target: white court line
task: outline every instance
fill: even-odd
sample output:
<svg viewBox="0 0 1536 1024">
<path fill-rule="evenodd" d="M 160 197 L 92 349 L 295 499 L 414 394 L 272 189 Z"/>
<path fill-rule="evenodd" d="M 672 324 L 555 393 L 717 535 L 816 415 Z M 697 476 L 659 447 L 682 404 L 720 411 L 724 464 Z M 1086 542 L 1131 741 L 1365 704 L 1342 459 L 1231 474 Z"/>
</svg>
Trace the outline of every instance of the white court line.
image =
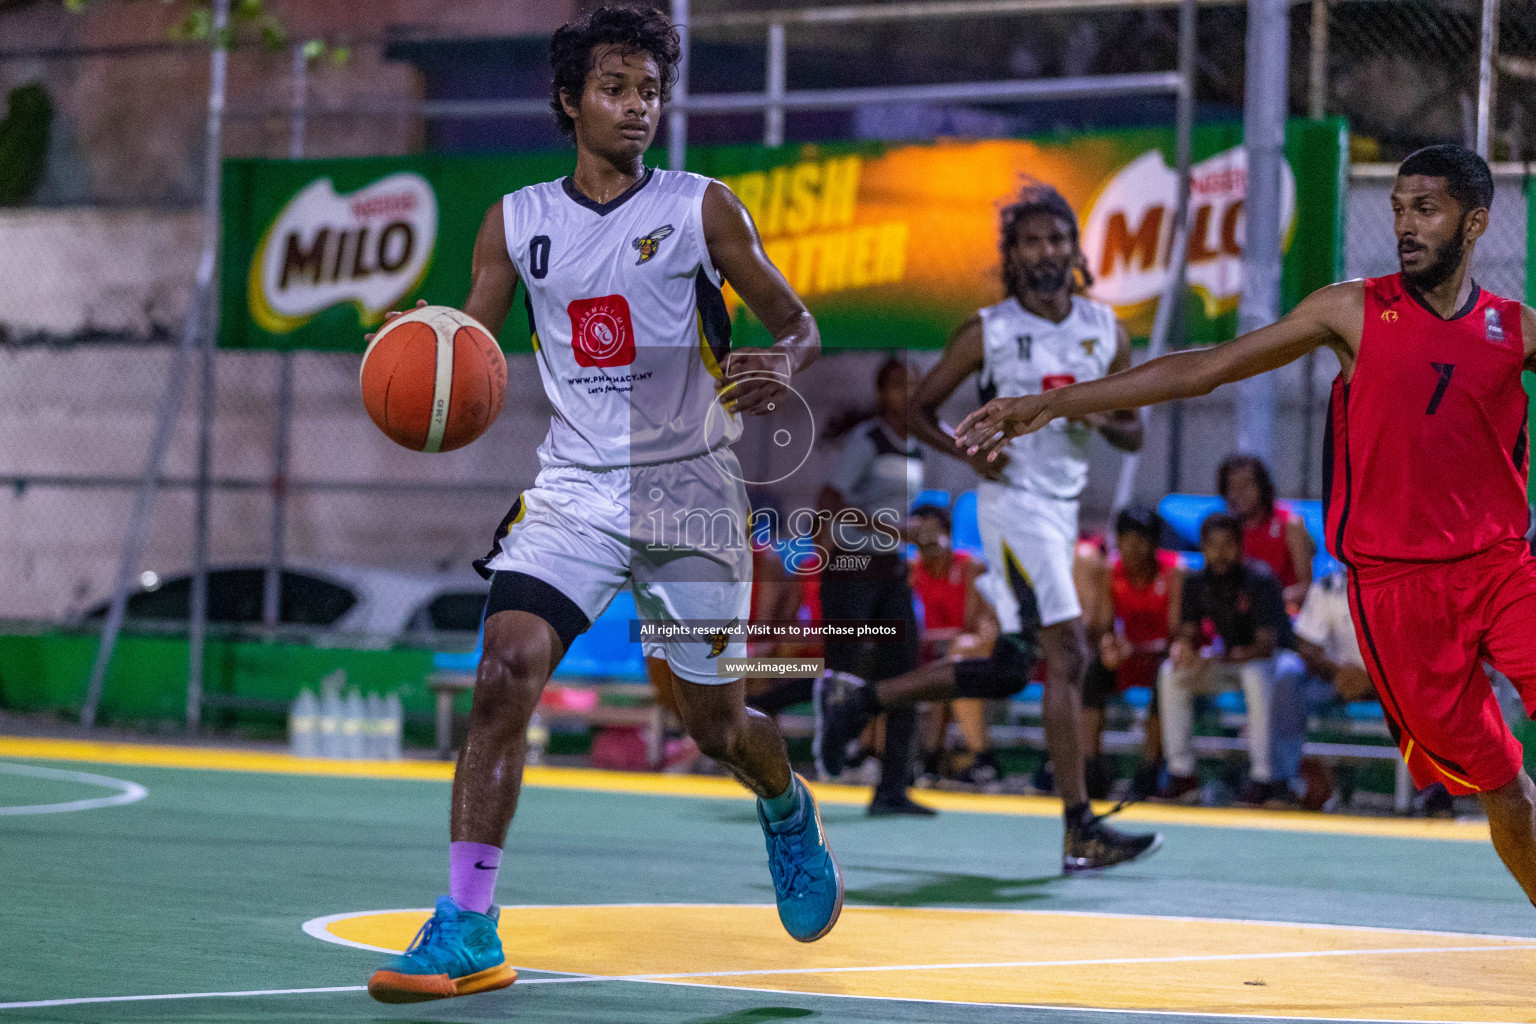
<svg viewBox="0 0 1536 1024">
<path fill-rule="evenodd" d="M 1509 1022 L 1443 1020 L 1412 1018 L 1370 1018 L 1122 1008 L 1105 1008 L 1067 1005 L 978 1002 L 840 993 L 799 992 L 743 986 L 728 986 L 729 992 L 750 992 L 815 999 L 824 998 L 867 1000 L 953 1006 L 965 1006 L 1085 1014 L 1132 1015 L 1220 1020 L 1304 1022 L 1326 1022 L 1330 1024 L 1505 1024 Z M 309 994 L 349 993 L 366 991 L 365 985 L 306 988 L 71 998 L 0 1003 L 0 1010 L 56 1007 L 89 1004 Z M 543 984 L 563 984 L 619 981 L 694 988 L 711 987 L 688 981 L 666 980 L 669 976 L 612 977 L 578 975 L 567 977 L 519 979 L 514 988 Z M 1463 947 L 1478 950 L 1534 947 Z M 762 972 L 737 972 L 743 975 Z M 1087 960 L 1068 963 L 1092 963 Z M 892 970 L 908 968 L 882 968 Z"/>
<path fill-rule="evenodd" d="M 118 790 L 116 795 L 50 804 L 0 806 L 0 816 L 64 813 L 130 804 L 145 799 L 148 790 L 138 783 L 90 773 L 0 761 L 0 774 L 19 775 L 96 785 Z"/>
<path fill-rule="evenodd" d="M 267 996 L 356 992 L 366 992 L 365 984 L 306 988 L 160 994 L 66 998 L 0 1003 L 0 1010 L 30 1008 L 41 1008 L 91 1004 L 220 998 L 257 997 Z M 519 987 L 543 984 L 553 984 L 613 979 L 580 975 L 569 977 L 519 979 L 516 983 Z"/>
<path fill-rule="evenodd" d="M 353 985 L 327 987 L 234 991 L 115 996 L 67 998 L 0 1003 L 0 1010 L 12 1009 L 53 1007 L 88 1004 L 112 1003 L 210 998 L 227 998 L 322 993 L 353 992 L 366 991 L 366 986 Z"/>
</svg>

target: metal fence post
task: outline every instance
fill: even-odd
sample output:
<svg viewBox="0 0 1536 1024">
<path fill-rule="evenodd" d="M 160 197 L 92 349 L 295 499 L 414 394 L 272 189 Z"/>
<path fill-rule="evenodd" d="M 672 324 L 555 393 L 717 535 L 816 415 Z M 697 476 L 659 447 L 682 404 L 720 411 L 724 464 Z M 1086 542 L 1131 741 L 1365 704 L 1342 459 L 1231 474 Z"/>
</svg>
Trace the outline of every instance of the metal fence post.
<svg viewBox="0 0 1536 1024">
<path fill-rule="evenodd" d="M 290 120 L 289 159 L 302 159 L 305 147 L 307 126 L 307 98 L 308 90 L 307 73 L 309 58 L 306 51 L 307 43 L 300 41 L 293 46 L 291 75 L 292 101 Z"/>
<path fill-rule="evenodd" d="M 1238 328 L 1240 335 L 1271 323 L 1279 317 L 1281 249 L 1280 199 L 1288 93 L 1289 7 L 1287 0 L 1249 0 L 1246 57 L 1246 83 L 1244 139 L 1247 161 L 1247 183 L 1245 195 L 1245 235 L 1242 260 L 1243 286 L 1239 307 Z M 1272 457 L 1276 391 L 1272 374 L 1261 374 L 1238 383 L 1237 442 L 1239 450 L 1270 462 Z"/>
<path fill-rule="evenodd" d="M 786 27 L 782 21 L 774 21 L 768 25 L 767 48 L 766 96 L 771 105 L 764 111 L 764 146 L 771 148 L 783 145 L 785 132 L 785 113 L 783 102 L 787 81 Z"/>
<path fill-rule="evenodd" d="M 1477 153 L 1485 159 L 1490 159 L 1490 151 L 1495 90 L 1494 60 L 1497 49 L 1499 0 L 1483 0 L 1480 36 L 1478 92 L 1476 114 L 1475 147 Z"/>
<path fill-rule="evenodd" d="M 1326 118 L 1327 96 L 1328 0 L 1312 0 L 1309 46 L 1310 54 L 1308 93 L 1308 116 L 1312 121 Z M 1302 362 L 1302 440 L 1299 463 L 1299 497 L 1310 497 L 1312 478 L 1312 461 L 1311 454 L 1315 438 L 1313 407 L 1316 401 L 1315 375 L 1318 355 L 1315 349 L 1308 352 Z"/>
<path fill-rule="evenodd" d="M 199 370 L 196 483 L 189 618 L 189 666 L 186 711 L 187 732 L 195 734 L 200 728 L 208 613 L 208 555 L 209 537 L 212 430 L 216 393 L 216 366 L 211 309 L 205 312 L 205 326 L 198 352 Z"/>
<path fill-rule="evenodd" d="M 672 0 L 672 20 L 680 41 L 680 57 L 677 69 L 677 80 L 672 91 L 674 101 L 685 101 L 688 96 L 688 80 L 690 47 L 689 18 L 689 0 Z M 675 105 L 668 113 L 668 167 L 673 170 L 684 170 L 686 163 L 687 131 L 687 112 Z"/>
<path fill-rule="evenodd" d="M 178 346 L 172 357 L 166 391 L 158 411 L 156 428 L 135 495 L 135 502 L 127 528 L 112 599 L 82 706 L 81 725 L 88 731 L 95 727 L 107 672 L 125 616 L 127 599 L 146 544 L 158 478 L 174 430 L 185 387 L 188 359 L 209 327 L 213 310 L 219 235 L 222 135 L 227 65 L 225 30 L 228 22 L 229 0 L 215 0 L 214 29 L 210 42 L 210 85 L 207 115 L 202 245 L 193 294 Z M 189 677 L 189 722 L 192 714 L 192 681 Z"/>
<path fill-rule="evenodd" d="M 227 31 L 230 0 L 215 0 L 212 33 L 212 61 L 205 164 L 204 261 L 209 265 L 208 300 L 204 305 L 200 346 L 201 383 L 199 397 L 197 484 L 189 633 L 189 666 L 186 713 L 187 732 L 195 734 L 200 727 L 204 676 L 208 603 L 208 547 L 212 432 L 216 383 L 216 352 L 218 315 L 216 268 L 220 228 L 220 198 L 222 179 L 222 128 L 227 70 Z"/>
<path fill-rule="evenodd" d="M 1328 14 L 1328 0 L 1312 0 L 1311 7 L 1308 97 L 1309 119 L 1320 120 L 1326 116 L 1327 92 Z"/>
<path fill-rule="evenodd" d="M 274 631 L 280 622 L 281 570 L 286 558 L 285 546 L 293 377 L 293 353 L 285 347 L 278 354 L 276 402 L 274 412 L 273 465 L 271 484 L 272 502 L 268 563 L 264 577 L 262 616 L 263 628 Z M 303 159 L 307 132 L 308 57 L 305 50 L 306 44 L 301 42 L 293 47 L 292 77 L 293 101 L 290 118 L 289 159 Z"/>
</svg>

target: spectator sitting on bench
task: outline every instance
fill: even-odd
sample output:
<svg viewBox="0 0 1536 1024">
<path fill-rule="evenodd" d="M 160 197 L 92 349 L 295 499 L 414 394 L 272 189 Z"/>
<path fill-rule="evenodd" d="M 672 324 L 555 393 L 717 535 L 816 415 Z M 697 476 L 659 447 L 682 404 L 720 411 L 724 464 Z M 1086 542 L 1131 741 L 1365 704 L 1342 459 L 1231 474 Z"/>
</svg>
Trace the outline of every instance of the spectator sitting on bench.
<svg viewBox="0 0 1536 1024">
<path fill-rule="evenodd" d="M 1088 632 L 1096 653 L 1085 678 L 1082 732 L 1090 796 L 1106 798 L 1110 781 L 1101 750 L 1106 706 L 1110 695 L 1134 687 L 1150 688 L 1154 694 L 1148 713 L 1142 758 L 1132 782 L 1132 792 L 1141 797 L 1154 794 L 1162 749 L 1156 691 L 1157 672 L 1168 653 L 1169 642 L 1181 622 L 1181 599 L 1185 576 L 1176 553 L 1158 548 L 1163 522 L 1154 510 L 1134 505 L 1120 512 L 1115 521 L 1116 555 L 1092 557 L 1086 569 L 1089 582 L 1084 603 Z"/>
<path fill-rule="evenodd" d="M 1365 668 L 1348 607 L 1345 573 L 1341 570 L 1312 583 L 1301 610 L 1294 623 L 1295 648 L 1309 672 L 1304 678 L 1287 673 L 1278 678 L 1271 716 L 1273 724 L 1273 768 L 1277 778 L 1291 780 L 1293 789 L 1298 788 L 1308 717 L 1338 700 L 1347 702 L 1373 699 L 1376 693 Z M 1305 807 L 1319 810 L 1331 791 L 1331 783 L 1315 787 L 1319 792 L 1298 792 Z"/>
<path fill-rule="evenodd" d="M 1157 677 L 1164 751 L 1169 777 L 1159 796 L 1174 800 L 1198 791 L 1193 734 L 1195 697 L 1240 688 L 1246 699 L 1250 776 L 1238 799 L 1251 805 L 1289 799 L 1289 788 L 1282 782 L 1277 785 L 1272 758 L 1271 717 L 1278 673 L 1300 673 L 1296 658 L 1281 659 L 1282 648 L 1291 644 L 1291 626 L 1279 584 L 1263 562 L 1242 557 L 1242 525 L 1232 514 L 1216 513 L 1205 519 L 1200 532 L 1205 569 L 1188 577 L 1182 593 L 1181 625 Z M 1296 683 L 1287 681 L 1284 688 L 1294 694 Z"/>
<path fill-rule="evenodd" d="M 1315 547 L 1301 517 L 1276 506 L 1274 481 L 1261 459 L 1246 455 L 1235 455 L 1223 462 L 1218 471 L 1218 492 L 1225 501 L 1229 512 L 1241 522 L 1243 555 L 1267 564 L 1283 588 L 1286 603 L 1290 609 L 1300 608 L 1312 579 L 1312 563 Z"/>
<path fill-rule="evenodd" d="M 911 537 L 919 552 L 912 561 L 910 581 L 915 597 L 921 602 L 922 656 L 923 663 L 944 659 L 988 658 L 999 632 L 997 614 L 976 587 L 976 579 L 986 571 L 985 563 L 951 547 L 951 520 L 944 510 L 932 504 L 915 507 L 909 519 Z M 986 717 L 985 699 L 958 699 L 933 707 L 925 742 L 925 775 L 937 776 L 945 750 L 945 740 L 949 718 L 958 723 L 970 760 L 955 776 L 959 782 L 982 784 L 996 781 L 1002 774 L 991 746 Z"/>
</svg>

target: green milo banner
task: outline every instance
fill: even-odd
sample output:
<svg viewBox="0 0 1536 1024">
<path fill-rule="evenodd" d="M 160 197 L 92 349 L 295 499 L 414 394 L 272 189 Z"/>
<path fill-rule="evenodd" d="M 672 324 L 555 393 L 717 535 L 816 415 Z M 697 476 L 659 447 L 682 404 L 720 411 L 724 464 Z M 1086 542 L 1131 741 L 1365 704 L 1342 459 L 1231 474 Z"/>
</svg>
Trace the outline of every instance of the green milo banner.
<svg viewBox="0 0 1536 1024">
<path fill-rule="evenodd" d="M 1002 296 L 997 237 L 998 212 L 1026 182 L 1057 186 L 1078 212 L 1094 297 L 1115 306 L 1135 336 L 1145 337 L 1168 278 L 1176 183 L 1170 128 L 1035 138 L 907 144 L 853 143 L 780 147 L 702 147 L 689 151 L 688 168 L 726 181 L 752 212 L 770 256 L 816 315 L 828 348 L 937 348 L 966 317 Z M 531 155 L 411 157 L 320 161 L 230 161 L 226 166 L 221 345 L 244 348 L 363 349 L 362 335 L 392 309 L 409 308 L 418 298 L 457 307 L 467 294 L 473 240 L 486 209 L 508 191 L 570 173 L 573 152 Z M 1246 167 L 1239 122 L 1199 126 L 1194 133 L 1187 342 L 1222 341 L 1233 334 L 1241 282 L 1242 212 Z M 1285 306 L 1340 276 L 1346 148 L 1342 121 L 1294 122 L 1288 127 L 1282 197 L 1286 252 L 1282 282 Z M 746 344 L 766 343 L 766 332 L 728 289 L 737 335 Z M 514 311 L 499 338 L 508 351 L 530 350 L 524 318 Z"/>
</svg>

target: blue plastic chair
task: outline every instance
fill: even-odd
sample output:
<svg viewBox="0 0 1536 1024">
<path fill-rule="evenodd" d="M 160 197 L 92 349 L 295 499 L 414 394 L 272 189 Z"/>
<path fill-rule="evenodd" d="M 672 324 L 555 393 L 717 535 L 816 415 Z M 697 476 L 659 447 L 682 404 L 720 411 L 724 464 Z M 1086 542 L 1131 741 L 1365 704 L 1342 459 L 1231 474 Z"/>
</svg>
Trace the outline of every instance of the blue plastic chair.
<svg viewBox="0 0 1536 1024">
<path fill-rule="evenodd" d="M 474 651 L 449 653 L 439 652 L 434 654 L 432 663 L 434 671 L 451 672 L 461 672 L 474 673 L 477 669 L 482 654 L 483 632 L 481 640 L 477 641 Z"/>
<path fill-rule="evenodd" d="M 1199 528 L 1209 515 L 1225 508 L 1223 500 L 1217 496 L 1169 494 L 1160 501 L 1158 511 L 1175 535 L 1191 549 L 1199 549 Z M 1325 536 L 1326 528 L 1322 505 L 1319 500 L 1279 500 L 1277 505 L 1301 517 L 1313 541 L 1316 551 L 1313 562 L 1313 579 L 1321 579 L 1343 568 L 1341 564 L 1327 552 Z M 1191 571 L 1199 571 L 1204 562 L 1196 555 L 1185 554 L 1186 561 Z"/>
<path fill-rule="evenodd" d="M 605 611 L 586 632 L 575 639 L 554 674 L 554 678 L 594 677 L 643 682 L 647 677 L 641 645 L 630 640 L 629 622 L 638 616 L 632 593 L 627 587 L 618 593 Z M 484 623 L 474 651 L 433 654 L 433 669 L 439 671 L 475 672 L 482 654 Z"/>
<path fill-rule="evenodd" d="M 954 500 L 952 512 L 952 544 L 955 549 L 978 555 L 984 551 L 977 516 L 977 495 L 974 490 L 960 493 Z"/>
<path fill-rule="evenodd" d="M 630 621 L 638 617 L 633 597 L 629 588 L 623 588 L 614 598 L 608 607 L 585 633 L 575 639 L 554 674 L 554 678 L 587 677 L 642 681 L 647 679 L 642 646 L 630 640 Z"/>
<path fill-rule="evenodd" d="M 1347 703 L 1344 707 L 1345 718 L 1356 721 L 1379 721 L 1385 719 L 1381 704 L 1377 701 L 1359 701 Z"/>
<path fill-rule="evenodd" d="M 1124 702 L 1130 707 L 1137 710 L 1145 710 L 1149 708 L 1152 702 L 1153 690 L 1149 687 L 1132 686 L 1126 689 L 1121 696 Z"/>
<path fill-rule="evenodd" d="M 951 503 L 951 495 L 947 490 L 937 489 L 926 489 L 919 492 L 911 503 L 910 509 L 915 509 L 920 506 L 929 505 L 948 510 Z"/>
<path fill-rule="evenodd" d="M 1244 695 L 1241 691 L 1224 691 L 1215 695 L 1214 704 L 1218 711 L 1226 713 L 1241 714 L 1246 713 L 1246 703 Z"/>
<path fill-rule="evenodd" d="M 1225 510 L 1225 502 L 1218 496 L 1179 494 L 1166 495 L 1158 504 L 1158 514 L 1179 539 L 1190 549 L 1198 549 L 1200 528 L 1204 521 L 1213 513 Z"/>
</svg>

